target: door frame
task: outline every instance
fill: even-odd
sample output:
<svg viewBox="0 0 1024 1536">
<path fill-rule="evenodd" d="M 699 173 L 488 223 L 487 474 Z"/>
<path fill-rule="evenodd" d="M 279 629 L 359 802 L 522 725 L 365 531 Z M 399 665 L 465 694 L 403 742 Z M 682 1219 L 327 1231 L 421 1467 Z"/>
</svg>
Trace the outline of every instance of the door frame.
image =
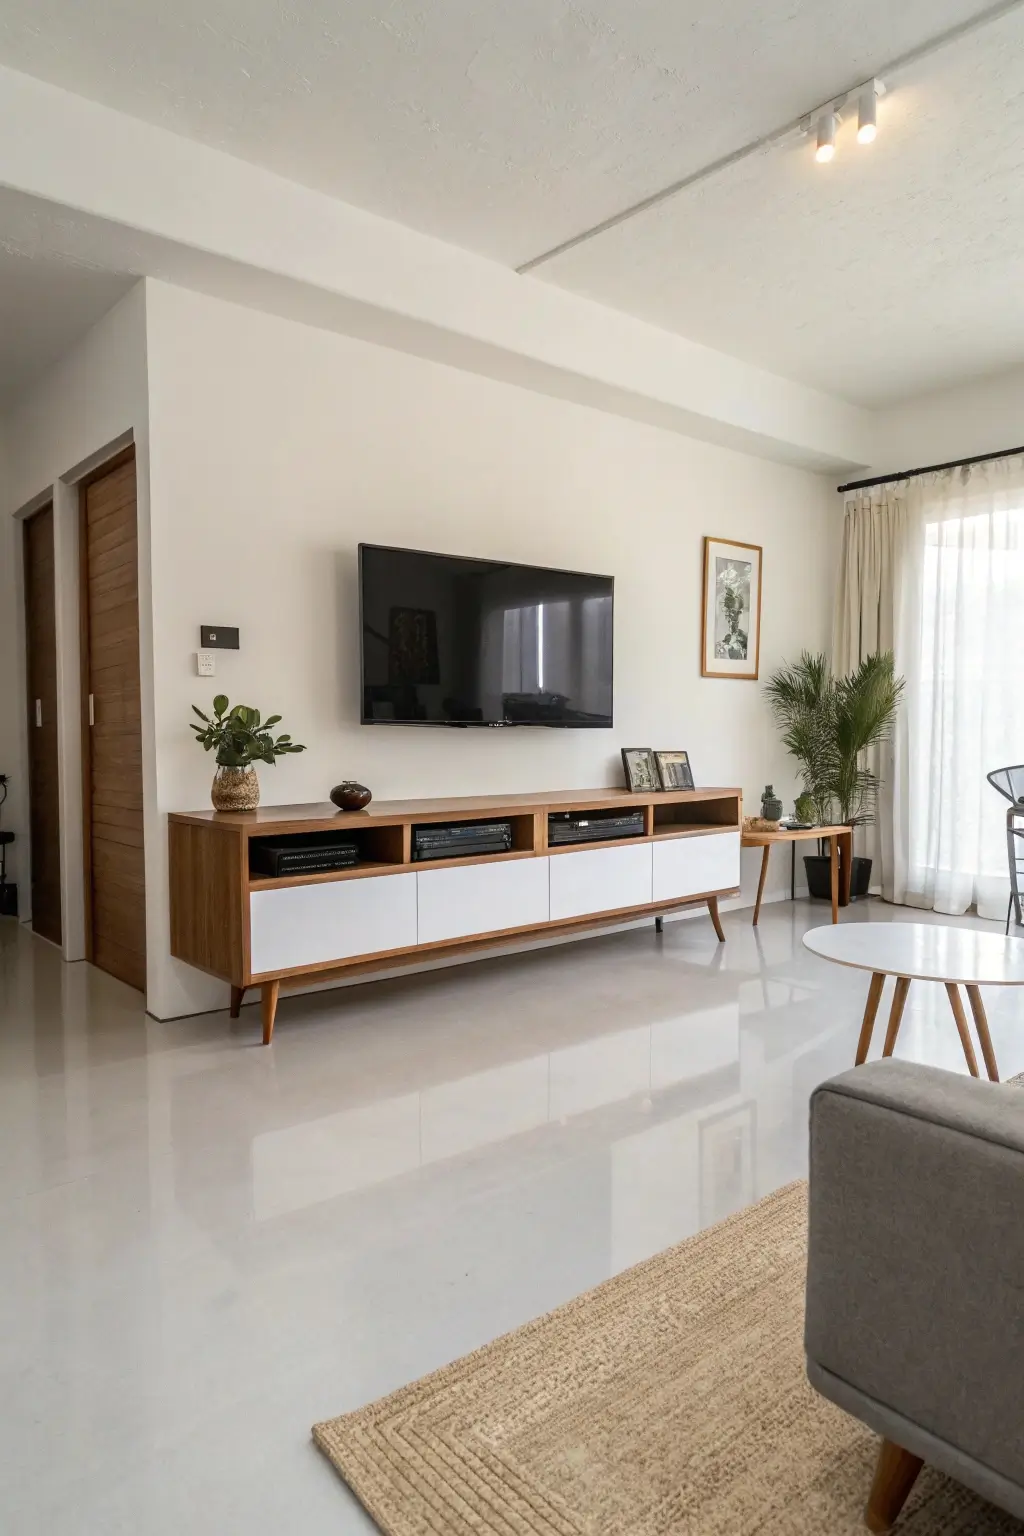
<svg viewBox="0 0 1024 1536">
<path fill-rule="evenodd" d="M 20 656 L 14 659 L 20 670 L 21 716 L 25 733 L 24 770 L 24 843 L 28 855 L 21 869 L 21 888 L 24 899 L 18 921 L 31 925 L 34 936 L 64 951 L 66 926 L 65 907 L 65 874 L 63 808 L 61 791 L 62 741 L 60 682 L 60 634 L 58 618 L 58 556 L 57 509 L 53 494 L 43 494 L 16 516 L 16 537 L 20 543 L 20 557 L 15 560 L 16 580 L 20 585 Z M 54 691 L 56 770 L 56 829 L 60 939 L 56 940 L 36 929 L 33 894 L 36 851 L 32 836 L 32 749 L 31 691 L 29 684 L 30 649 L 29 630 L 28 540 L 30 522 L 48 512 L 50 516 L 53 600 Z"/>
<path fill-rule="evenodd" d="M 89 487 L 126 463 L 137 459 L 134 441 L 96 466 L 76 482 L 78 518 L 79 693 L 81 728 L 82 892 L 84 916 L 84 958 L 92 964 L 94 957 L 94 944 L 92 902 L 92 802 L 91 729 L 89 715 L 89 688 L 91 664 L 89 632 L 87 512 L 87 492 Z M 138 491 L 136 483 L 136 531 L 138 536 Z"/>
</svg>

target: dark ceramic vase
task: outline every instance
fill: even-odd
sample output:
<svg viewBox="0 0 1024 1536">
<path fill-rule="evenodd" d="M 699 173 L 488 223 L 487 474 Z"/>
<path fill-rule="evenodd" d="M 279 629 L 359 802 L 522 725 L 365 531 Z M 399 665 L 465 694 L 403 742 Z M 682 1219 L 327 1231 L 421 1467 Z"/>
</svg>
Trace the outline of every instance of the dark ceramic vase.
<svg viewBox="0 0 1024 1536">
<path fill-rule="evenodd" d="M 330 790 L 330 799 L 338 808 L 344 811 L 357 811 L 368 805 L 372 798 L 372 792 L 366 787 L 354 781 L 344 781 Z"/>
<path fill-rule="evenodd" d="M 769 784 L 765 789 L 762 799 L 762 817 L 768 820 L 777 821 L 783 816 L 783 802 L 775 795 L 773 786 Z"/>
</svg>

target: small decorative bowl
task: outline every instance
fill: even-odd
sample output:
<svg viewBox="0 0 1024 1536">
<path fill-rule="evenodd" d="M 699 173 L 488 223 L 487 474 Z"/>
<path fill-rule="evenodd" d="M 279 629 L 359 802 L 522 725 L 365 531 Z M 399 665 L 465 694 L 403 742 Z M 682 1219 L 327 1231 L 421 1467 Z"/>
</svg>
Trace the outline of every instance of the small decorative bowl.
<svg viewBox="0 0 1024 1536">
<path fill-rule="evenodd" d="M 350 812 L 359 810 L 368 805 L 372 798 L 372 792 L 366 787 L 354 781 L 344 781 L 330 790 L 330 799 L 341 810 Z"/>
</svg>

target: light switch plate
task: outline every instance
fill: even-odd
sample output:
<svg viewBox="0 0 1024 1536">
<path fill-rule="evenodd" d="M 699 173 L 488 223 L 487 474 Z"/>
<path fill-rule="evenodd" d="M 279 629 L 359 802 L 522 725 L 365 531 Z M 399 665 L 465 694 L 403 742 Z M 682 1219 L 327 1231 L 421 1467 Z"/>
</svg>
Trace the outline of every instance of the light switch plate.
<svg viewBox="0 0 1024 1536">
<path fill-rule="evenodd" d="M 197 668 L 197 675 L 203 677 L 213 677 L 215 673 L 215 653 L 208 651 L 201 651 L 196 654 Z"/>
</svg>

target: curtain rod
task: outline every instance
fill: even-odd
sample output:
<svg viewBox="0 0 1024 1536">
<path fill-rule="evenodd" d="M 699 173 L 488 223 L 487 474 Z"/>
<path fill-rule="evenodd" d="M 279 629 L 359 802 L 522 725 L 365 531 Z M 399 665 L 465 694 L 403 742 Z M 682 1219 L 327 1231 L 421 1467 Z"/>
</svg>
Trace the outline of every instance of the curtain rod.
<svg viewBox="0 0 1024 1536">
<path fill-rule="evenodd" d="M 881 485 L 893 483 L 925 474 L 969 466 L 1008 457 L 1024 455 L 1024 446 L 1008 449 L 957 460 L 910 469 L 887 475 L 846 483 L 837 487 L 837 491 L 841 493 L 853 490 L 866 489 Z"/>
</svg>

